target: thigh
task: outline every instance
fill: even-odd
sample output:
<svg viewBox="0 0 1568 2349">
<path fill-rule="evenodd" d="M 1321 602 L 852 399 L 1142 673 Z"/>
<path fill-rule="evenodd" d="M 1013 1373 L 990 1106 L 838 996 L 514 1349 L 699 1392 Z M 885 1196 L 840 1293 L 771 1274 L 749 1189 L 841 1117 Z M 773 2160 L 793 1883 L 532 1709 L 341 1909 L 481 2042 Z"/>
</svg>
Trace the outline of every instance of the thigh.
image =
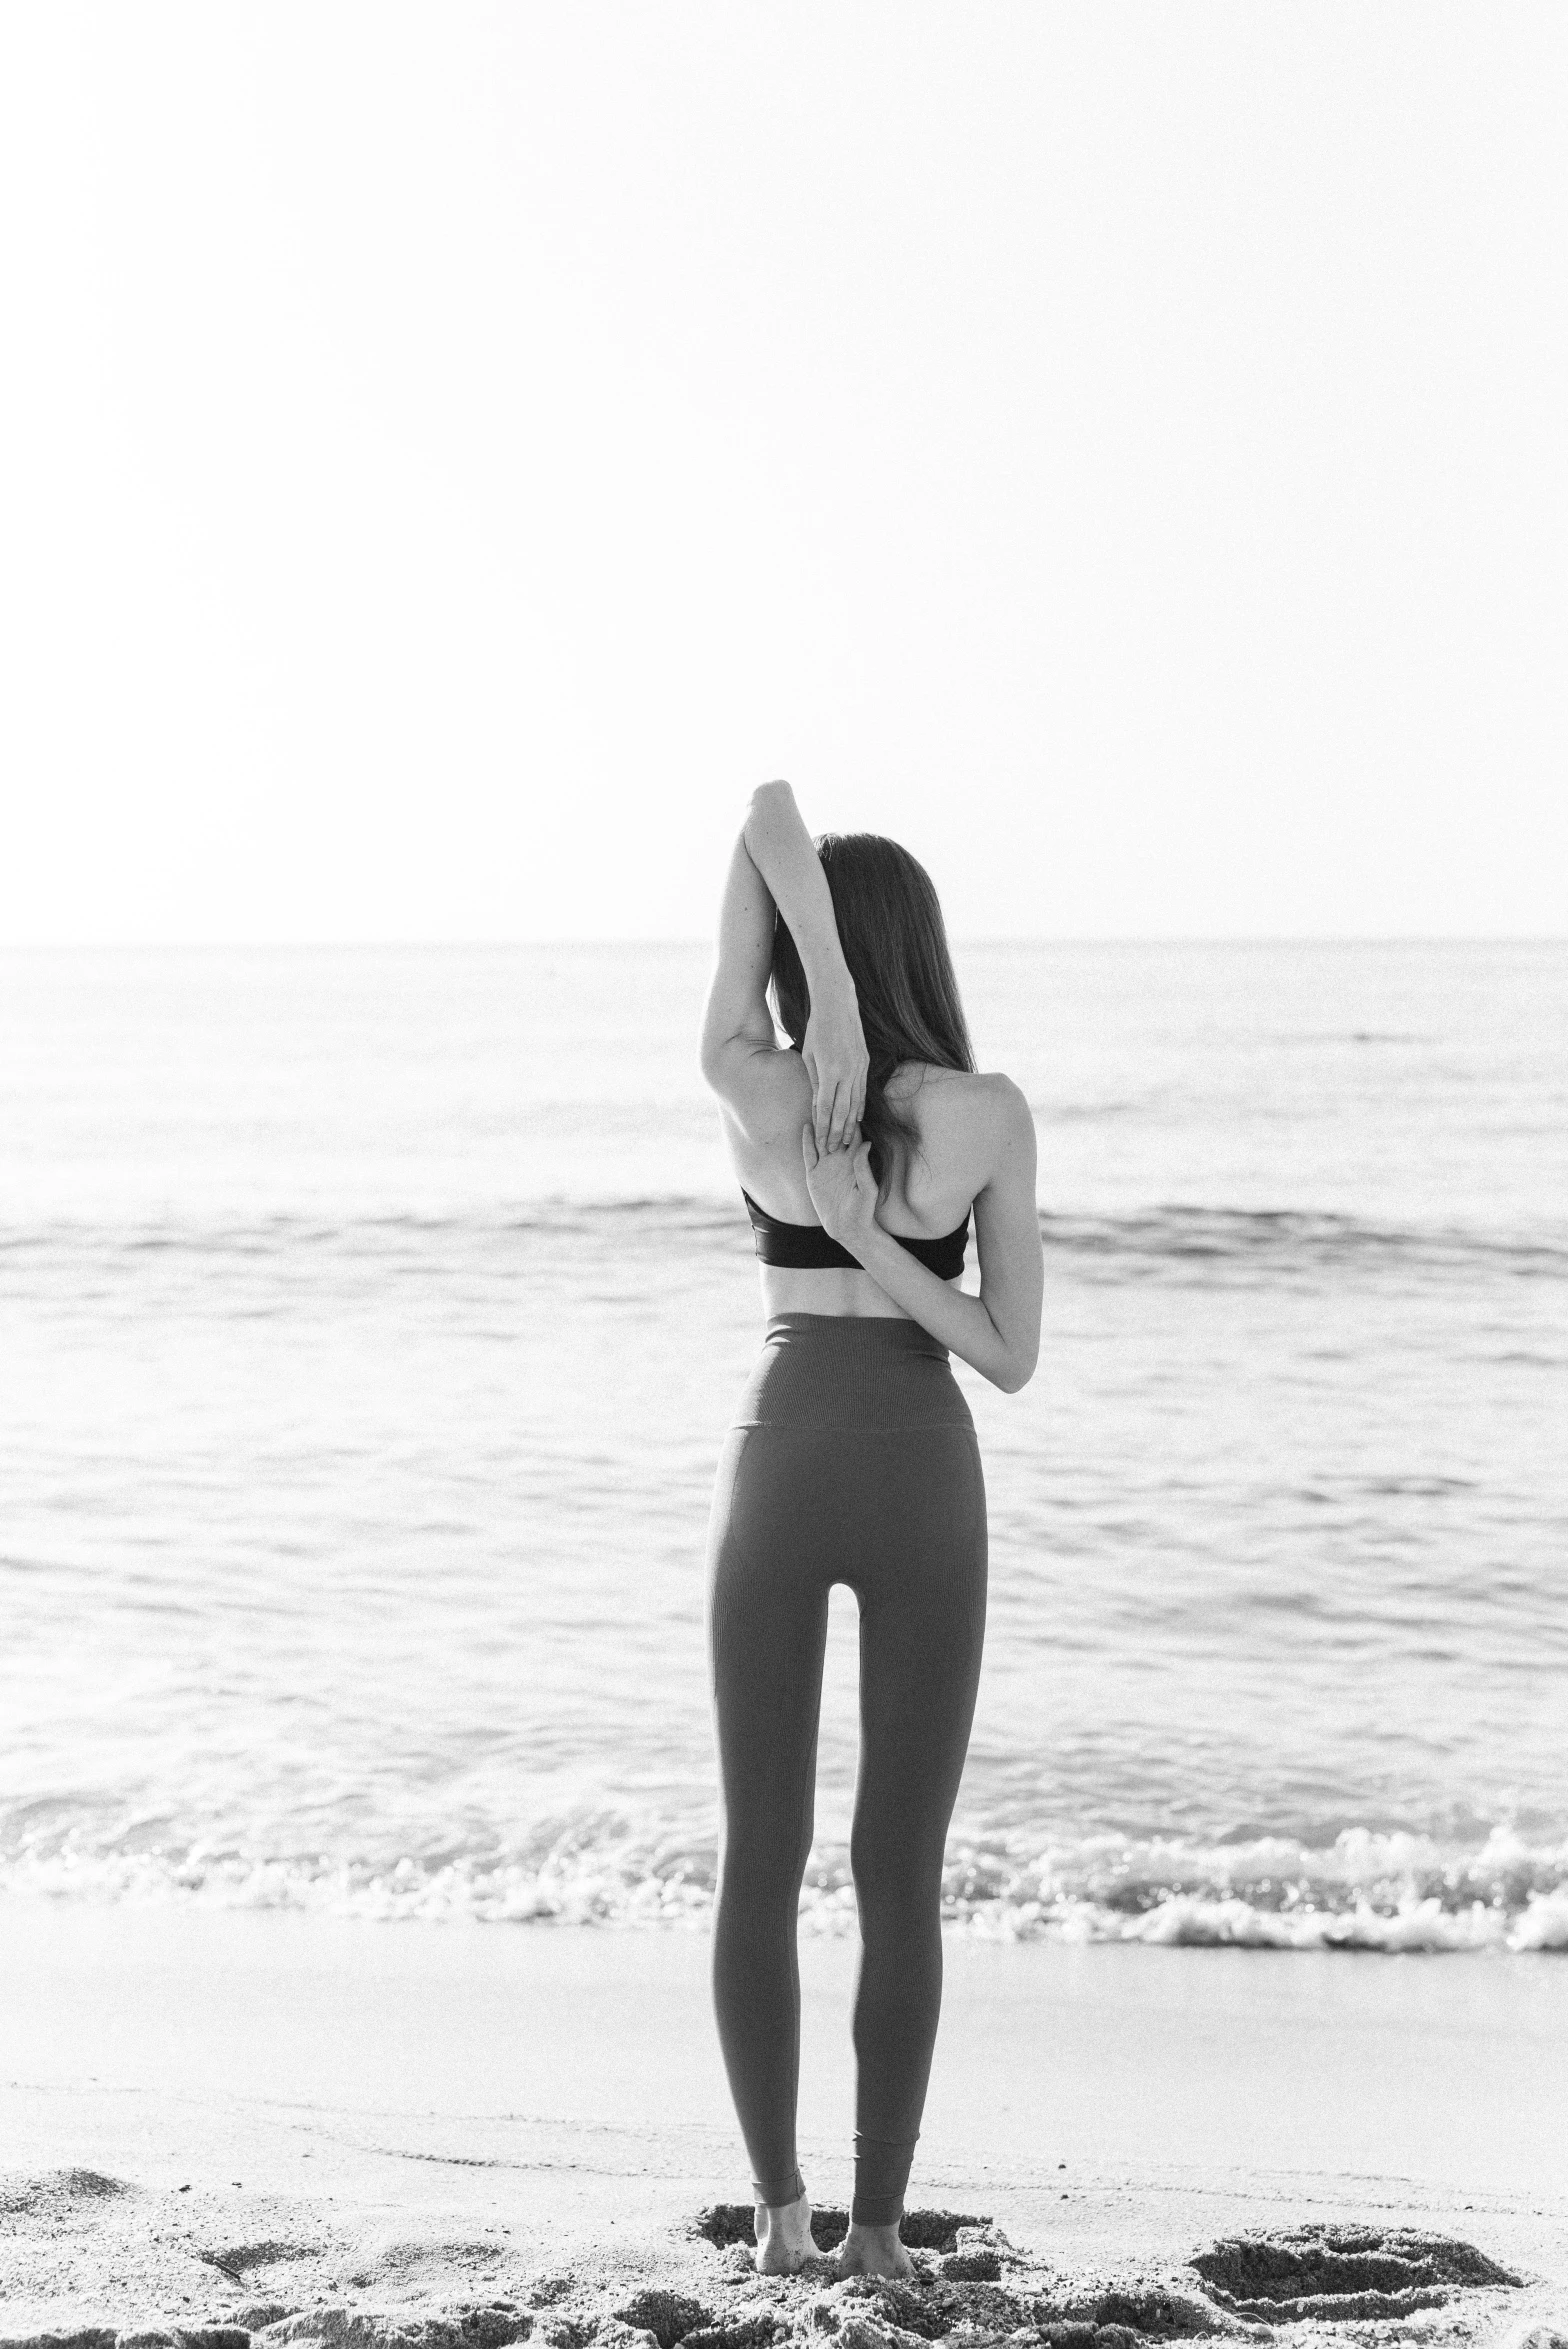
<svg viewBox="0 0 1568 2349">
<path fill-rule="evenodd" d="M 819 1529 L 811 1520 L 810 1436 L 779 1427 L 732 1429 L 721 1457 L 709 1542 L 708 1635 L 727 1844 L 745 1843 L 804 1865 L 810 1841 L 812 1796 L 829 1589 Z"/>
<path fill-rule="evenodd" d="M 973 1431 L 943 1427 L 890 1447 L 866 1483 L 874 1520 L 864 1533 L 856 1580 L 861 1602 L 860 1665 L 861 1760 L 856 1802 L 856 1834 L 890 1838 L 889 1856 L 938 1866 L 969 1743 L 982 1657 L 986 1606 L 987 1538 L 983 1476 Z"/>
</svg>

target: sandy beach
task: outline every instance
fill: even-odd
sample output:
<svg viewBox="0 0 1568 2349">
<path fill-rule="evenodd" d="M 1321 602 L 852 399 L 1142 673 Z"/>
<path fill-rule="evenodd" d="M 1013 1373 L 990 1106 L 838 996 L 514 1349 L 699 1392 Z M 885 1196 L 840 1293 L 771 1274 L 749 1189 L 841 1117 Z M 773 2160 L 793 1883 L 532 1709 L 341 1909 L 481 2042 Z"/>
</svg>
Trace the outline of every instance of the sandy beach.
<svg viewBox="0 0 1568 2349">
<path fill-rule="evenodd" d="M 1192 2256 L 1248 2233 L 1273 2243 L 1272 2323 L 1336 2337 L 1513 2340 L 1568 2327 L 1568 1971 L 1543 1960 L 1424 1960 L 950 1943 L 943 2031 L 910 2199 L 923 2249 L 920 2300 L 900 2307 L 821 2271 L 791 2284 L 757 2280 L 745 2248 L 694 2231 L 701 2212 L 747 2200 L 749 2184 L 707 2012 L 707 1940 L 699 1934 L 391 1927 L 170 1905 L 27 1904 L 0 1910 L 0 2070 L 5 2176 L 0 2191 L 0 2340 L 230 2328 L 273 2339 L 505 2341 L 534 2331 L 560 2349 L 717 2328 L 732 2342 L 869 2325 L 883 2340 L 1097 2325 L 1108 2349 L 1130 2307 L 1142 2332 L 1255 2329 L 1266 2318 L 1221 2257 L 1205 2281 Z M 842 2206 L 849 2187 L 851 1942 L 805 1938 L 801 2158 L 818 2207 Z M 654 2286 L 685 2297 L 686 2317 L 617 2315 Z M 1483 2255 L 1466 2282 L 1444 2244 Z"/>
<path fill-rule="evenodd" d="M 4 850 L 0 860 L 0 2349 L 1568 2349 L 1568 698 L 1563 694 L 1568 6 L 569 0 L 563 4 L 25 0 L 0 14 Z M 800 1934 L 799 2273 L 766 2275 L 710 1983 L 716 1920 L 726 2030 L 759 2176 L 787 2182 L 788 1923 Z M 866 1926 L 863 2211 L 886 2207 L 919 2115 L 897 2279 L 854 2273 L 855 1995 Z"/>
</svg>

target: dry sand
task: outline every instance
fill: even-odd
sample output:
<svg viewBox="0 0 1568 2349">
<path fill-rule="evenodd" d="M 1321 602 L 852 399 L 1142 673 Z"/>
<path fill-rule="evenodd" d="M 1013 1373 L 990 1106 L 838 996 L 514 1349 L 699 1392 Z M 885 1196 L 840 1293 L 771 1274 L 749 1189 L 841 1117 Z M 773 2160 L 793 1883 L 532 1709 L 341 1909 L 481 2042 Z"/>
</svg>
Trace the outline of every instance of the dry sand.
<svg viewBox="0 0 1568 2349">
<path fill-rule="evenodd" d="M 745 2198 L 747 2178 L 710 2026 L 702 1938 L 555 1928 L 386 1927 L 173 1907 L 47 1905 L 0 1903 L 0 2342 L 90 2331 L 81 2348 L 211 2327 L 367 2349 L 401 2339 L 488 2349 L 531 2334 L 549 2349 L 673 2349 L 749 2349 L 769 2338 L 832 2336 L 839 2349 L 916 2349 L 926 2335 L 1100 2349 L 1201 2329 L 1309 2341 L 1568 2339 L 1568 1964 L 1547 1959 L 1384 1959 L 1131 1949 L 950 1946 L 943 2030 L 910 2204 L 933 2213 L 915 2298 L 871 2294 L 827 2275 L 763 2284 L 725 2219 L 694 2232 L 701 2211 Z M 818 2204 L 842 2204 L 849 2188 L 851 1945 L 804 1941 L 802 2161 Z M 1192 2255 L 1250 2233 L 1274 2250 L 1210 2263 L 1210 2293 Z M 1510 2286 L 1442 2248 L 1456 2241 L 1523 2280 Z M 992 2223 L 960 2238 L 951 2217 Z"/>
</svg>

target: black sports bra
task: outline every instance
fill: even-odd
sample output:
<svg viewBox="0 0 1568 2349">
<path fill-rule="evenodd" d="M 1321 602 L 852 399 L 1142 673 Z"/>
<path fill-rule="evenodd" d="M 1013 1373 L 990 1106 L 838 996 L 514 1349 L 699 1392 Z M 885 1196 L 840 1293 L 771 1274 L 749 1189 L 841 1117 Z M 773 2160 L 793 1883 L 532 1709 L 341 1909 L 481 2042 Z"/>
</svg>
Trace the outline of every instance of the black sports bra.
<svg viewBox="0 0 1568 2349">
<path fill-rule="evenodd" d="M 742 1193 L 754 1231 L 755 1252 L 760 1260 L 771 1265 L 793 1269 L 861 1268 L 859 1261 L 820 1226 L 802 1225 L 772 1217 L 743 1189 Z M 963 1271 L 969 1224 L 968 1210 L 958 1228 L 932 1241 L 892 1234 L 897 1243 L 942 1280 L 956 1279 Z"/>
</svg>

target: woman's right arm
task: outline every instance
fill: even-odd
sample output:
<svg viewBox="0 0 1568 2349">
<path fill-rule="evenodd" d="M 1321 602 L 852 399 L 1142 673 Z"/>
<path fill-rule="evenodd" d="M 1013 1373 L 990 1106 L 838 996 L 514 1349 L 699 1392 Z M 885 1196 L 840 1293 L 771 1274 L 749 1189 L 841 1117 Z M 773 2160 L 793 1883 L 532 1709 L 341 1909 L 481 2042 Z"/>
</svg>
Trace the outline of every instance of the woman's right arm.
<svg viewBox="0 0 1568 2349">
<path fill-rule="evenodd" d="M 718 960 L 709 994 L 702 1037 L 702 1067 L 709 1081 L 746 1124 L 775 1053 L 774 1030 L 766 994 L 773 953 L 775 905 L 793 934 L 810 994 L 811 1010 L 802 1053 L 813 1088 L 813 1125 L 823 1147 L 837 1147 L 862 1114 L 868 1064 L 855 993 L 842 953 L 826 877 L 787 783 L 774 781 L 755 790 L 733 855 L 721 910 Z"/>
<path fill-rule="evenodd" d="M 1005 1075 L 993 1074 L 964 1080 L 979 1111 L 975 1135 L 988 1170 L 973 1202 L 982 1282 L 976 1296 L 934 1275 L 877 1222 L 878 1189 L 869 1169 L 869 1146 L 817 1153 L 808 1128 L 801 1128 L 807 1187 L 824 1228 L 845 1246 L 897 1306 L 1004 1392 L 1016 1392 L 1032 1377 L 1038 1360 L 1043 1293 L 1043 1258 L 1036 1200 L 1036 1135 L 1027 1098 Z"/>
</svg>

